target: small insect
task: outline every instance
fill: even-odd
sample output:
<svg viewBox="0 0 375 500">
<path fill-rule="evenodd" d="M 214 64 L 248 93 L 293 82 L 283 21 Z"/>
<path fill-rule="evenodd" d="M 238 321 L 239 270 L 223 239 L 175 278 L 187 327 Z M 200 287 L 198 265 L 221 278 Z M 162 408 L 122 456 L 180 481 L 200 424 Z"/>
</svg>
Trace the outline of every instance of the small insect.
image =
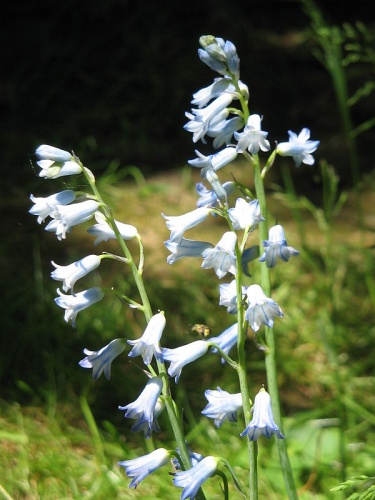
<svg viewBox="0 0 375 500">
<path fill-rule="evenodd" d="M 204 324 L 196 324 L 192 326 L 191 331 L 194 332 L 198 333 L 201 337 L 207 337 L 211 334 L 211 330 L 210 327 Z"/>
</svg>

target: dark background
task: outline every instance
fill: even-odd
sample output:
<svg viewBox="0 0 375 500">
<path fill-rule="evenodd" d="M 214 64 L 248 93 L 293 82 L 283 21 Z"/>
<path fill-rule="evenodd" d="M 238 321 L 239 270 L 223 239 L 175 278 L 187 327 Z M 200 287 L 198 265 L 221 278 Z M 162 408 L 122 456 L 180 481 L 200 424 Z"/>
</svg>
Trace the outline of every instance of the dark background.
<svg viewBox="0 0 375 500">
<path fill-rule="evenodd" d="M 79 352 L 84 344 L 77 335 L 66 336 L 66 325 L 61 322 L 61 311 L 53 304 L 52 285 L 48 295 L 42 288 L 41 270 L 50 266 L 47 239 L 28 212 L 30 205 L 29 194 L 40 195 L 52 192 L 50 184 L 38 178 L 33 166 L 35 148 L 43 143 L 74 151 L 95 174 L 99 175 L 115 159 L 120 166 L 136 165 L 146 177 L 158 172 L 181 168 L 194 154 L 196 146 L 204 152 L 204 146 L 192 144 L 191 135 L 183 130 L 192 93 L 210 84 L 216 75 L 200 61 L 197 54 L 199 36 L 211 34 L 233 41 L 241 58 L 241 79 L 250 87 L 251 112 L 264 115 L 263 129 L 268 131 L 270 141 L 286 141 L 288 129 L 299 132 L 303 126 L 311 129 L 312 139 L 322 141 L 316 159 L 324 157 L 338 168 L 342 185 L 350 185 L 350 168 L 330 75 L 313 54 L 316 44 L 309 31 L 310 21 L 299 1 L 237 1 L 211 0 L 198 2 L 109 0 L 98 2 L 84 0 L 13 2 L 8 0 L 2 6 L 2 28 L 0 32 L 1 98 L 1 193 L 2 227 L 0 272 L 2 281 L 0 375 L 3 385 L 3 396 L 21 386 L 29 396 L 38 379 L 59 372 L 55 383 L 63 385 L 63 368 L 71 350 Z M 374 23 L 372 1 L 318 2 L 328 25 L 359 21 Z M 362 174 L 373 169 L 374 133 L 370 130 L 359 139 Z M 375 115 L 373 99 L 364 106 L 358 106 L 353 115 L 354 125 Z M 57 262 L 61 247 L 54 241 L 54 255 Z M 50 352 L 55 355 L 53 368 L 47 361 Z"/>
</svg>

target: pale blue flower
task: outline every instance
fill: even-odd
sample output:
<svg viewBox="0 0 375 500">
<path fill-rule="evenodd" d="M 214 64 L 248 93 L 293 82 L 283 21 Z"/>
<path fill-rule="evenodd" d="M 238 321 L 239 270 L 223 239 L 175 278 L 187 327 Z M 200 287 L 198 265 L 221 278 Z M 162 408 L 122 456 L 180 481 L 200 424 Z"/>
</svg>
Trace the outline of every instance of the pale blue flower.
<svg viewBox="0 0 375 500">
<path fill-rule="evenodd" d="M 200 488 L 204 482 L 216 472 L 219 459 L 212 456 L 207 456 L 190 469 L 185 471 L 175 472 L 173 481 L 174 485 L 183 489 L 180 499 L 183 500 L 189 499 L 194 500 Z"/>
<path fill-rule="evenodd" d="M 237 314 L 237 287 L 236 280 L 234 280 L 230 283 L 227 283 L 219 285 L 220 295 L 219 305 L 222 305 L 226 307 L 229 314 Z M 246 293 L 247 287 L 242 286 L 242 296 L 244 297 Z"/>
<path fill-rule="evenodd" d="M 197 452 L 193 452 L 187 445 L 187 449 L 192 467 L 193 467 L 205 457 Z M 174 457 L 172 460 L 173 465 L 176 471 L 182 470 L 182 468 L 178 458 Z M 179 448 L 175 448 L 178 455 L 180 455 L 180 451 Z"/>
<path fill-rule="evenodd" d="M 71 227 L 82 223 L 92 218 L 94 214 L 98 209 L 99 203 L 93 200 L 87 200 L 82 202 L 73 204 L 66 206 L 60 205 L 56 205 L 54 210 L 51 215 L 52 219 L 45 229 L 48 231 L 55 232 L 58 239 L 60 240 L 66 238 L 66 233 L 70 231 Z"/>
<path fill-rule="evenodd" d="M 221 239 L 214 248 L 205 250 L 203 253 L 203 257 L 202 268 L 207 269 L 213 268 L 220 280 L 223 277 L 229 272 L 235 275 L 237 271 L 236 263 L 235 248 L 237 237 L 234 232 L 229 231 L 224 234 Z"/>
<path fill-rule="evenodd" d="M 169 241 L 173 242 L 180 243 L 183 235 L 185 231 L 199 224 L 205 220 L 211 212 L 211 209 L 206 207 L 201 207 L 182 215 L 178 216 L 168 216 L 162 213 L 162 215 L 166 221 L 166 226 L 171 232 Z"/>
<path fill-rule="evenodd" d="M 64 162 L 68 161 L 72 159 L 72 155 L 68 152 L 52 146 L 46 145 L 41 145 L 36 149 L 35 153 L 37 157 L 41 160 L 50 160 L 58 162 Z"/>
<path fill-rule="evenodd" d="M 211 190 L 207 189 L 203 183 L 196 183 L 196 191 L 199 197 L 197 201 L 197 206 L 200 207 L 204 206 L 209 207 L 213 207 L 217 206 L 218 202 L 218 197 L 213 189 Z M 226 193 L 226 198 L 233 192 L 236 186 L 236 183 L 232 181 L 229 181 L 222 184 L 222 186 Z"/>
<path fill-rule="evenodd" d="M 224 119 L 224 117 L 219 121 L 212 121 L 207 131 L 206 135 L 210 137 L 214 138 L 213 143 L 213 147 L 216 149 L 224 145 L 230 145 L 234 133 L 236 133 L 243 125 L 243 119 L 238 116 L 232 118 L 228 119 Z"/>
<path fill-rule="evenodd" d="M 84 368 L 92 368 L 93 370 L 92 375 L 95 380 L 98 379 L 103 372 L 107 380 L 109 380 L 111 375 L 111 365 L 114 359 L 124 351 L 126 343 L 124 339 L 115 339 L 98 351 L 91 351 L 85 348 L 83 351 L 86 357 L 79 362 L 79 365 Z"/>
<path fill-rule="evenodd" d="M 50 216 L 55 209 L 57 205 L 67 205 L 71 203 L 75 199 L 76 195 L 73 190 L 67 190 L 51 195 L 47 197 L 35 197 L 32 195 L 29 196 L 34 205 L 29 211 L 32 215 L 37 215 L 38 217 L 37 221 L 40 225 L 48 216 Z"/>
<path fill-rule="evenodd" d="M 160 448 L 148 454 L 134 459 L 118 462 L 119 465 L 125 468 L 126 474 L 131 478 L 133 478 L 128 488 L 137 488 L 138 484 L 146 477 L 157 469 L 165 465 L 170 461 L 171 451 L 161 448 Z"/>
<path fill-rule="evenodd" d="M 214 423 L 219 429 L 226 419 L 231 422 L 237 422 L 237 412 L 242 406 L 242 398 L 241 393 L 233 394 L 223 390 L 219 386 L 216 390 L 205 390 L 205 396 L 208 401 L 208 403 L 201 413 L 207 417 L 215 419 Z"/>
<path fill-rule="evenodd" d="M 236 201 L 235 207 L 228 210 L 228 214 L 233 224 L 233 228 L 237 230 L 242 229 L 249 228 L 253 229 L 256 225 L 265 220 L 263 216 L 261 215 L 259 201 L 257 200 L 253 200 L 249 202 L 242 198 L 238 198 Z"/>
<path fill-rule="evenodd" d="M 207 181 L 211 186 L 218 199 L 222 202 L 227 202 L 227 193 L 220 181 L 218 176 L 214 170 L 212 169 L 214 168 L 208 168 L 205 172 L 205 178 Z"/>
<path fill-rule="evenodd" d="M 196 360 L 204 355 L 207 351 L 210 346 L 210 343 L 204 340 L 199 340 L 189 344 L 181 346 L 177 348 L 172 349 L 166 348 L 162 348 L 163 360 L 171 363 L 168 369 L 168 373 L 171 377 L 175 377 L 175 382 L 177 383 L 181 374 L 182 368 L 188 364 Z"/>
<path fill-rule="evenodd" d="M 222 93 L 220 95 L 204 108 L 192 109 L 192 113 L 185 112 L 185 116 L 191 120 L 184 125 L 184 129 L 193 133 L 193 142 L 195 143 L 201 139 L 204 143 L 204 137 L 207 131 L 210 126 L 210 122 L 225 108 L 230 104 L 235 96 L 235 94 L 227 93 Z"/>
<path fill-rule="evenodd" d="M 181 241 L 178 243 L 174 241 L 169 240 L 164 243 L 167 248 L 171 253 L 167 258 L 167 263 L 172 264 L 176 262 L 182 258 L 189 257 L 201 257 L 204 251 L 209 248 L 213 248 L 213 245 L 211 243 L 181 238 Z"/>
<path fill-rule="evenodd" d="M 210 337 L 210 342 L 218 346 L 225 354 L 229 355 L 230 350 L 237 344 L 238 334 L 238 323 L 235 323 L 229 327 L 222 332 L 219 336 L 214 337 Z M 214 346 L 212 349 L 212 353 L 218 352 Z M 220 360 L 225 364 L 225 359 L 223 358 Z"/>
<path fill-rule="evenodd" d="M 252 154 L 257 154 L 259 150 L 266 151 L 270 151 L 270 143 L 266 138 L 268 133 L 261 130 L 261 118 L 258 114 L 254 114 L 249 116 L 245 127 L 243 133 L 235 132 L 234 136 L 238 142 L 236 149 L 237 149 L 237 152 L 242 153 L 247 150 Z"/>
<path fill-rule="evenodd" d="M 58 306 L 65 309 L 65 313 L 64 318 L 66 322 L 71 321 L 73 328 L 75 325 L 76 317 L 79 312 L 89 307 L 102 299 L 104 295 L 102 290 L 98 287 L 94 287 L 84 291 L 77 293 L 73 295 L 64 295 L 58 288 L 57 291 L 60 297 L 55 298 L 55 301 Z"/>
<path fill-rule="evenodd" d="M 198 49 L 198 53 L 201 60 L 213 70 L 223 75 L 229 72 L 237 79 L 239 78 L 239 66 L 240 62 L 234 44 L 230 41 L 224 41 L 222 38 L 210 36 L 201 36 L 199 41 L 202 49 Z"/>
<path fill-rule="evenodd" d="M 154 315 L 150 320 L 141 338 L 136 340 L 127 340 L 128 344 L 134 346 L 127 356 L 134 357 L 141 355 L 145 364 L 150 366 L 154 354 L 158 361 L 162 362 L 162 355 L 159 342 L 166 323 L 164 312 L 163 311 Z"/>
<path fill-rule="evenodd" d="M 299 254 L 299 253 L 295 248 L 288 246 L 285 237 L 284 228 L 280 225 L 275 225 L 269 229 L 269 239 L 264 241 L 263 240 L 264 253 L 259 259 L 260 263 L 265 261 L 268 268 L 273 268 L 276 264 L 278 259 L 279 259 L 285 262 L 289 261 L 290 256 L 295 256 Z"/>
<path fill-rule="evenodd" d="M 213 83 L 207 87 L 201 89 L 193 94 L 193 99 L 191 103 L 199 108 L 205 107 L 211 100 L 217 97 L 228 89 L 229 91 L 234 92 L 235 88 L 230 79 L 220 77 L 222 78 L 215 78 Z"/>
<path fill-rule="evenodd" d="M 310 136 L 310 130 L 306 128 L 303 128 L 299 135 L 291 131 L 288 131 L 289 137 L 289 142 L 284 142 L 277 145 L 276 152 L 282 156 L 292 156 L 294 160 L 297 167 L 298 167 L 303 163 L 309 165 L 313 165 L 315 161 L 312 155 L 316 150 L 319 145 L 320 141 L 315 141 L 309 140 Z"/>
<path fill-rule="evenodd" d="M 197 154 L 197 158 L 187 161 L 192 166 L 201 169 L 201 176 L 204 178 L 207 169 L 212 168 L 216 172 L 228 164 L 235 160 L 238 154 L 237 153 L 236 148 L 229 146 L 218 152 L 214 154 L 207 156 L 203 155 L 197 150 L 194 152 Z"/>
<path fill-rule="evenodd" d="M 138 398 L 134 402 L 122 407 L 122 406 L 117 407 L 121 410 L 125 412 L 125 417 L 136 420 L 131 429 L 133 431 L 143 431 L 146 438 L 150 437 L 153 430 L 159 433 L 160 429 L 157 419 L 158 416 L 164 408 L 164 404 L 159 397 L 161 393 L 163 385 L 163 381 L 157 377 L 152 377 L 148 382 Z"/>
<path fill-rule="evenodd" d="M 263 324 L 271 328 L 273 327 L 275 316 L 282 317 L 283 313 L 277 303 L 265 295 L 262 289 L 259 285 L 254 284 L 249 286 L 247 289 L 247 296 L 248 308 L 246 311 L 246 318 L 254 332 L 258 331 L 261 325 Z"/>
<path fill-rule="evenodd" d="M 63 285 L 62 287 L 65 292 L 73 288 L 77 280 L 85 276 L 100 265 L 101 257 L 97 255 L 89 255 L 78 261 L 66 266 L 62 266 L 55 264 L 52 260 L 52 264 L 56 269 L 51 274 L 52 278 L 58 281 L 62 281 Z"/>
<path fill-rule="evenodd" d="M 96 212 L 95 217 L 97 223 L 89 228 L 87 231 L 90 235 L 96 236 L 94 243 L 95 246 L 103 241 L 107 241 L 110 239 L 116 239 L 115 233 L 108 223 L 105 217 L 101 212 Z M 122 223 L 115 220 L 115 223 L 120 233 L 121 237 L 125 240 L 130 240 L 137 236 L 138 233 L 135 227 L 131 225 Z"/>
<path fill-rule="evenodd" d="M 261 434 L 269 438 L 274 434 L 280 439 L 284 439 L 283 435 L 274 421 L 273 413 L 272 412 L 271 399 L 268 393 L 267 393 L 263 387 L 255 397 L 253 409 L 253 416 L 251 421 L 246 428 L 240 435 L 242 436 L 247 435 L 250 441 L 256 441 Z"/>
</svg>

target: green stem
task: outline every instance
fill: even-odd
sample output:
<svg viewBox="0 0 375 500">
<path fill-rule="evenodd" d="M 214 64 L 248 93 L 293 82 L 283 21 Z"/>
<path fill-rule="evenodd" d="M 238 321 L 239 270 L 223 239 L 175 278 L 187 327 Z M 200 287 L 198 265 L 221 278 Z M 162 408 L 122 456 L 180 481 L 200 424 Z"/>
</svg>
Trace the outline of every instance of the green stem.
<svg viewBox="0 0 375 500">
<path fill-rule="evenodd" d="M 276 422 L 279 426 L 282 433 L 283 431 L 277 377 L 276 354 L 275 338 L 273 328 L 265 328 L 265 334 L 267 349 L 265 359 L 267 378 L 268 391 L 271 397 L 273 413 Z M 267 219 L 268 219 L 266 198 L 263 180 L 260 170 L 259 158 L 255 155 L 253 156 L 254 174 L 254 180 L 257 199 L 259 201 L 261 213 L 265 219 L 259 226 L 260 250 L 262 246 L 264 240 L 268 239 L 268 234 Z M 293 474 L 288 455 L 285 439 L 277 439 L 278 450 L 281 468 L 287 493 L 289 499 L 297 499 L 298 497 L 294 482 Z M 269 269 L 266 265 L 261 265 L 261 286 L 264 292 L 267 296 L 271 296 L 271 285 Z"/>
</svg>

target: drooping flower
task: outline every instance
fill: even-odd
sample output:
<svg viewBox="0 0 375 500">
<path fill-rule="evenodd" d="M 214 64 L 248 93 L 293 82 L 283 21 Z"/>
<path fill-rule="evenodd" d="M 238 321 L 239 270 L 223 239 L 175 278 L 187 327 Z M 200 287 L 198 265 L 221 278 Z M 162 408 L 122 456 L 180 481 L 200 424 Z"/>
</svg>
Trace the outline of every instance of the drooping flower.
<svg viewBox="0 0 375 500">
<path fill-rule="evenodd" d="M 213 245 L 211 243 L 181 238 L 181 241 L 178 243 L 174 241 L 169 240 L 164 243 L 167 248 L 171 253 L 167 258 L 167 263 L 172 264 L 176 262 L 182 258 L 189 257 L 201 257 L 204 251 L 209 248 L 213 248 Z"/>
<path fill-rule="evenodd" d="M 233 394 L 223 390 L 219 386 L 216 390 L 205 390 L 205 396 L 208 401 L 208 403 L 201 413 L 207 417 L 215 419 L 214 423 L 219 429 L 226 419 L 231 422 L 237 422 L 237 412 L 242 406 L 242 398 L 241 393 Z"/>
<path fill-rule="evenodd" d="M 238 334 L 238 324 L 237 322 L 232 325 L 226 329 L 218 336 L 214 337 L 210 337 L 210 342 L 218 346 L 225 354 L 229 355 L 230 350 L 237 344 Z M 218 352 L 216 348 L 212 347 L 212 352 Z M 222 363 L 225 363 L 225 359 L 222 357 Z"/>
<path fill-rule="evenodd" d="M 271 328 L 273 327 L 275 316 L 282 317 L 283 313 L 277 303 L 265 295 L 262 289 L 259 285 L 253 284 L 248 287 L 247 294 L 248 309 L 246 311 L 246 318 L 254 332 L 258 331 L 261 325 L 263 324 Z"/>
<path fill-rule="evenodd" d="M 213 207 L 217 206 L 219 198 L 213 189 L 211 190 L 207 189 L 203 183 L 196 183 L 196 191 L 199 197 L 197 201 L 197 207 L 201 207 L 204 206 L 209 207 Z M 226 194 L 226 198 L 231 193 L 232 193 L 236 186 L 234 181 L 229 181 L 222 184 L 222 186 Z"/>
<path fill-rule="evenodd" d="M 310 130 L 306 128 L 303 128 L 299 135 L 291 131 L 288 131 L 289 137 L 289 142 L 285 142 L 277 144 L 276 152 L 282 156 L 291 156 L 295 162 L 297 168 L 303 163 L 309 165 L 313 165 L 315 161 L 312 155 L 316 150 L 319 145 L 320 141 L 315 141 L 309 140 L 310 136 Z"/>
<path fill-rule="evenodd" d="M 261 434 L 269 438 L 274 434 L 280 439 L 284 439 L 283 435 L 274 421 L 271 403 L 271 399 L 268 393 L 267 393 L 263 387 L 255 397 L 253 409 L 253 416 L 251 421 L 246 428 L 240 435 L 242 436 L 247 435 L 250 441 L 256 441 Z"/>
<path fill-rule="evenodd" d="M 197 150 L 194 152 L 197 154 L 197 158 L 187 161 L 191 166 L 201 169 L 201 177 L 205 178 L 205 176 L 207 169 L 212 169 L 216 172 L 236 159 L 237 155 L 238 155 L 235 147 L 229 146 L 218 152 L 208 156 L 203 155 Z"/>
<path fill-rule="evenodd" d="M 236 201 L 235 207 L 228 210 L 228 213 L 233 225 L 233 228 L 237 230 L 242 229 L 249 228 L 253 229 L 256 225 L 265 220 L 263 216 L 261 215 L 259 201 L 257 200 L 253 200 L 249 202 L 242 198 L 238 198 Z"/>
<path fill-rule="evenodd" d="M 233 136 L 243 125 L 243 119 L 238 116 L 228 119 L 227 119 L 223 115 L 223 119 L 212 120 L 208 129 L 206 133 L 207 136 L 214 138 L 213 143 L 213 147 L 216 149 L 224 145 L 228 145 L 231 143 Z"/>
<path fill-rule="evenodd" d="M 53 146 L 45 145 L 41 145 L 36 149 L 35 153 L 37 157 L 41 160 L 50 160 L 58 162 L 64 162 L 68 161 L 72 159 L 71 153 Z"/>
<path fill-rule="evenodd" d="M 203 108 L 213 99 L 217 97 L 228 89 L 229 91 L 234 92 L 235 88 L 231 82 L 231 78 L 224 78 L 215 78 L 213 83 L 207 87 L 201 89 L 193 94 L 193 99 L 191 103 L 199 108 Z"/>
<path fill-rule="evenodd" d="M 107 380 L 109 380 L 111 375 L 111 365 L 114 359 L 124 351 L 126 343 L 124 339 L 115 339 L 98 351 L 92 351 L 85 348 L 83 351 L 86 357 L 79 362 L 79 365 L 84 368 L 92 368 L 92 375 L 95 380 L 98 379 L 103 372 Z"/>
<path fill-rule="evenodd" d="M 205 457 L 197 452 L 193 452 L 188 446 L 187 449 L 192 467 L 193 467 Z M 180 463 L 178 458 L 174 457 L 172 460 L 173 465 L 176 471 L 183 470 Z M 180 451 L 179 448 L 176 448 L 176 452 L 180 455 Z"/>
<path fill-rule="evenodd" d="M 266 262 L 267 267 L 271 268 L 275 267 L 278 259 L 279 259 L 285 262 L 289 261 L 290 256 L 295 256 L 299 254 L 299 253 L 294 247 L 288 246 L 285 237 L 284 228 L 280 225 L 275 225 L 269 229 L 269 233 L 268 240 L 263 241 L 264 253 L 259 259 L 260 262 Z"/>
<path fill-rule="evenodd" d="M 166 323 L 164 312 L 156 313 L 150 320 L 141 338 L 134 340 L 128 340 L 127 343 L 133 346 L 132 350 L 128 354 L 129 357 L 135 357 L 141 355 L 145 364 L 150 366 L 154 355 L 161 363 L 162 359 L 162 355 L 159 342 Z"/>
<path fill-rule="evenodd" d="M 181 496 L 181 500 L 186 500 L 187 498 L 194 499 L 203 483 L 216 472 L 219 459 L 212 456 L 207 456 L 197 463 L 195 466 L 188 470 L 175 472 L 173 481 L 174 485 L 183 489 Z"/>
<path fill-rule="evenodd" d="M 186 345 L 181 346 L 173 349 L 167 348 L 162 348 L 163 361 L 171 362 L 167 372 L 171 377 L 175 377 L 175 382 L 178 382 L 183 367 L 203 356 L 207 351 L 210 346 L 210 343 L 204 340 L 198 340 Z"/>
<path fill-rule="evenodd" d="M 234 280 L 230 283 L 227 283 L 219 285 L 220 295 L 219 305 L 222 305 L 226 307 L 229 314 L 237 314 L 237 289 L 236 280 Z M 242 286 L 242 296 L 245 296 L 247 288 L 248 287 Z"/>
<path fill-rule="evenodd" d="M 180 243 L 183 235 L 185 231 L 199 224 L 205 220 L 211 212 L 211 209 L 207 207 L 201 207 L 182 215 L 178 216 L 169 216 L 162 214 L 162 215 L 166 221 L 166 226 L 171 232 L 169 241 L 173 242 Z"/>
<path fill-rule="evenodd" d="M 46 231 L 55 232 L 58 239 L 60 240 L 66 238 L 66 233 L 70 231 L 73 226 L 80 224 L 92 218 L 94 214 L 98 209 L 99 203 L 93 200 L 87 200 L 82 202 L 73 204 L 66 206 L 60 205 L 56 205 L 54 210 L 51 215 L 52 219 L 46 227 Z"/>
<path fill-rule="evenodd" d="M 158 416 L 164 408 L 164 404 L 159 397 L 162 391 L 163 383 L 159 377 L 152 377 L 147 383 L 145 387 L 139 396 L 134 402 L 124 406 L 119 406 L 120 410 L 125 411 L 125 417 L 136 420 L 131 429 L 133 432 L 143 431 L 146 438 L 150 437 L 153 430 L 159 433 L 160 429 L 157 419 Z"/>
<path fill-rule="evenodd" d="M 37 215 L 38 217 L 37 221 L 40 225 L 48 216 L 50 216 L 55 209 L 57 205 L 66 205 L 70 204 L 74 200 L 76 196 L 73 190 L 67 190 L 51 195 L 47 197 L 35 197 L 32 195 L 29 196 L 34 205 L 29 211 L 32 215 Z"/>
<path fill-rule="evenodd" d="M 254 114 L 249 116 L 245 127 L 243 132 L 234 132 L 234 136 L 238 142 L 236 149 L 237 149 L 237 152 L 242 153 L 247 150 L 252 154 L 257 154 L 261 150 L 265 152 L 270 150 L 270 144 L 267 139 L 268 132 L 261 131 L 261 118 L 258 114 Z"/>
<path fill-rule="evenodd" d="M 69 295 L 63 294 L 58 288 L 57 291 L 60 297 L 55 298 L 55 301 L 58 306 L 64 308 L 65 312 L 64 318 L 66 322 L 71 321 L 73 328 L 75 325 L 76 317 L 79 312 L 89 307 L 102 299 L 104 295 L 102 290 L 98 287 L 94 287 L 87 290 L 77 293 L 73 295 Z"/>
<path fill-rule="evenodd" d="M 66 266 L 62 266 L 58 265 L 52 261 L 52 265 L 56 268 L 51 274 L 52 278 L 58 281 L 64 282 L 62 287 L 65 292 L 73 288 L 77 280 L 85 276 L 100 265 L 101 257 L 97 255 L 89 255 L 78 261 Z"/>
<path fill-rule="evenodd" d="M 40 145 L 35 152 L 40 161 L 36 162 L 41 169 L 39 177 L 50 179 L 58 178 L 64 176 L 78 174 L 82 172 L 81 166 L 75 161 L 73 161 L 73 157 L 69 152 L 47 145 Z"/>
<path fill-rule="evenodd" d="M 230 231 L 223 234 L 221 239 L 214 248 L 205 250 L 203 254 L 204 259 L 201 267 L 205 269 L 213 268 L 220 280 L 223 277 L 229 272 L 235 275 L 237 270 L 236 264 L 235 247 L 237 239 L 236 233 Z"/>
<path fill-rule="evenodd" d="M 108 223 L 105 217 L 101 212 L 96 212 L 95 217 L 97 223 L 89 228 L 87 232 L 92 235 L 97 237 L 94 242 L 94 246 L 98 245 L 101 241 L 107 241 L 110 239 L 116 239 L 115 233 Z M 125 240 L 130 240 L 134 238 L 138 234 L 137 230 L 134 226 L 127 224 L 122 223 L 115 220 L 115 223 L 120 233 L 121 237 Z"/>
<path fill-rule="evenodd" d="M 172 452 L 163 448 L 159 448 L 148 454 L 134 459 L 118 462 L 120 466 L 124 467 L 127 475 L 133 479 L 128 487 L 136 489 L 139 483 L 146 477 L 157 469 L 167 464 L 168 463 Z"/>
</svg>

